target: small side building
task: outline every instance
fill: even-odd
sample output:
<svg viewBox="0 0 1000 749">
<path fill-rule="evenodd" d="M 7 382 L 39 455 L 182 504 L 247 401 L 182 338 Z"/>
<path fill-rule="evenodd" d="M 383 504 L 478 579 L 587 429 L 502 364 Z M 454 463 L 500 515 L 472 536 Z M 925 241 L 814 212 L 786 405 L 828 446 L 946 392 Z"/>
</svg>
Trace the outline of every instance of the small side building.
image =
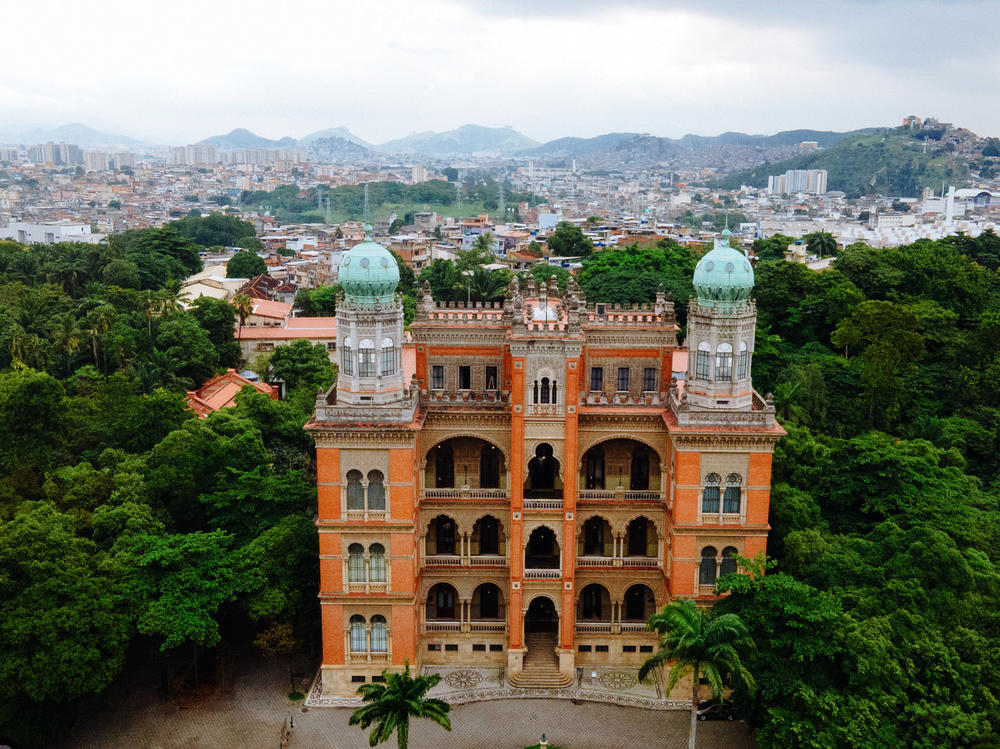
<svg viewBox="0 0 1000 749">
<path fill-rule="evenodd" d="M 255 382 L 237 373 L 235 369 L 229 368 L 226 373 L 212 378 L 204 383 L 201 388 L 187 393 L 188 403 L 189 408 L 201 418 L 206 418 L 209 414 L 222 408 L 235 406 L 235 397 L 245 386 L 250 386 L 267 395 L 273 400 L 278 400 L 278 389 L 270 384 Z"/>
</svg>

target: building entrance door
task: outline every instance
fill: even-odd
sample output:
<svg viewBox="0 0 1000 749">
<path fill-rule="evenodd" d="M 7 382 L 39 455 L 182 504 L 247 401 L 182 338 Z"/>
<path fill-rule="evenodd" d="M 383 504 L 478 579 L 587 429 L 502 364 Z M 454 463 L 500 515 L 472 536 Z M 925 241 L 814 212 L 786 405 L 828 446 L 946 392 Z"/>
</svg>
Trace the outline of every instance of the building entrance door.
<svg viewBox="0 0 1000 749">
<path fill-rule="evenodd" d="M 544 596 L 539 596 L 532 600 L 524 619 L 525 633 L 544 633 L 554 635 L 558 632 L 558 616 L 553 603 L 550 599 Z"/>
</svg>

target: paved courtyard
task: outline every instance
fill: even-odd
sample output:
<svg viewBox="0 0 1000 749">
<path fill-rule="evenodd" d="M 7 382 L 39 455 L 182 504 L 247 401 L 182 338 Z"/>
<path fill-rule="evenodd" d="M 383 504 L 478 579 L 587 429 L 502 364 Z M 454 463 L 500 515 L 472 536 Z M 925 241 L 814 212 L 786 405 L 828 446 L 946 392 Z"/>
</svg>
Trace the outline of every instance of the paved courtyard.
<svg viewBox="0 0 1000 749">
<path fill-rule="evenodd" d="M 72 736 L 62 749 L 89 749 L 126 747 L 140 749 L 198 749 L 205 747 L 252 749 L 275 749 L 283 720 L 293 716 L 295 725 L 288 749 L 361 749 L 368 746 L 366 734 L 348 724 L 349 708 L 313 707 L 302 713 L 303 705 L 288 700 L 287 666 L 268 664 L 245 665 L 230 681 L 230 685 L 197 707 L 185 709 L 157 699 L 151 673 L 125 675 L 97 701 L 85 706 Z M 688 714 L 682 711 L 645 709 L 563 699 L 524 698 L 476 702 L 452 707 L 452 733 L 420 720 L 411 725 L 411 749 L 451 747 L 458 749 L 519 749 L 537 742 L 543 731 L 554 744 L 569 749 L 635 749 L 683 747 L 687 746 Z M 743 723 L 708 722 L 699 724 L 698 749 L 750 749 L 754 746 Z"/>
</svg>

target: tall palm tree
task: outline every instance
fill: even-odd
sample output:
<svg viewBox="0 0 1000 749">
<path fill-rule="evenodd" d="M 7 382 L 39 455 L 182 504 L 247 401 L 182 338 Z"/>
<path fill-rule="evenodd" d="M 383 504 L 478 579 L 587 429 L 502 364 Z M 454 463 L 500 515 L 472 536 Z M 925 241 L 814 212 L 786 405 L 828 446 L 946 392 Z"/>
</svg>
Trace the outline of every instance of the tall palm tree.
<svg viewBox="0 0 1000 749">
<path fill-rule="evenodd" d="M 67 377 L 71 374 L 72 357 L 85 346 L 85 332 L 81 330 L 75 315 L 69 311 L 55 318 L 52 329 L 51 336 L 54 345 L 62 354 L 65 360 Z"/>
<path fill-rule="evenodd" d="M 838 247 L 836 239 L 830 232 L 814 232 L 804 237 L 809 251 L 816 254 L 820 258 L 836 254 Z"/>
<path fill-rule="evenodd" d="M 359 725 L 363 729 L 376 724 L 369 736 L 369 745 L 374 747 L 388 740 L 395 730 L 399 749 L 407 749 L 410 717 L 430 719 L 450 732 L 451 726 L 449 715 L 450 706 L 443 700 L 425 697 L 426 693 L 442 679 L 439 674 L 411 677 L 408 661 L 403 672 L 397 673 L 387 669 L 383 673 L 384 683 L 370 683 L 362 685 L 357 691 L 366 704 L 354 711 L 349 720 L 349 725 Z"/>
<path fill-rule="evenodd" d="M 702 675 L 707 679 L 714 699 L 721 701 L 727 675 L 733 685 L 742 685 L 752 692 L 756 686 L 753 678 L 742 662 L 742 655 L 755 647 L 744 622 L 735 614 L 714 615 L 710 610 L 698 608 L 692 599 L 680 599 L 666 605 L 662 611 L 651 616 L 646 626 L 660 635 L 659 649 L 640 667 L 639 678 L 644 681 L 654 670 L 670 664 L 665 694 L 669 694 L 679 681 L 690 671 L 692 678 L 691 716 L 689 749 L 695 749 L 696 732 L 699 701 L 698 692 L 699 680 Z"/>
<path fill-rule="evenodd" d="M 253 300 L 247 293 L 237 293 L 232 298 L 230 303 L 235 308 L 239 323 L 239 328 L 238 339 L 241 340 L 242 328 L 244 326 L 246 319 L 251 313 L 253 309 Z"/>
</svg>

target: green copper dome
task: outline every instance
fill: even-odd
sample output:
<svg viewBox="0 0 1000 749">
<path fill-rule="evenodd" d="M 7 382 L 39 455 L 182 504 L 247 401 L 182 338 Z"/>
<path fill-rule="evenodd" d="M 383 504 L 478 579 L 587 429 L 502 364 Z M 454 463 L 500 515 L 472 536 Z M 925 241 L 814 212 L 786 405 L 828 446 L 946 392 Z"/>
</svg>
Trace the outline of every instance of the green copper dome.
<svg viewBox="0 0 1000 749">
<path fill-rule="evenodd" d="M 699 304 L 707 306 L 733 307 L 747 300 L 754 285 L 754 276 L 753 269 L 749 261 L 743 253 L 729 246 L 729 233 L 727 228 L 723 233 L 723 237 L 712 250 L 702 257 L 696 267 L 693 278 L 693 283 Z"/>
<path fill-rule="evenodd" d="M 366 235 L 365 240 L 356 245 L 343 256 L 338 273 L 338 279 L 347 299 L 357 304 L 392 303 L 400 276 L 399 270 L 395 259 L 387 249 L 373 241 L 371 237 L 371 225 L 365 225 Z"/>
</svg>

